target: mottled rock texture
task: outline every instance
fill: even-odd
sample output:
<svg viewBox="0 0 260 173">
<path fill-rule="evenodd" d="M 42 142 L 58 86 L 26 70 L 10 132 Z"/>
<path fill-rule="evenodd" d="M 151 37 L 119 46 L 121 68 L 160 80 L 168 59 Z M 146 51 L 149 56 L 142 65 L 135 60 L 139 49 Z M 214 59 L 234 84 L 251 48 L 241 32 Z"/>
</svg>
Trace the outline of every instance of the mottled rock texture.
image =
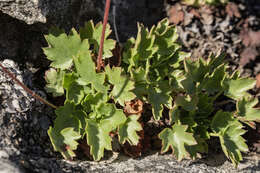
<svg viewBox="0 0 260 173">
<path fill-rule="evenodd" d="M 85 9 L 88 11 L 92 11 L 94 10 L 94 6 L 93 5 L 94 1 L 90 0 L 61 0 L 57 1 L 49 0 L 1 0 L 0 3 L 0 11 L 7 14 L 28 24 L 33 24 L 39 22 L 46 23 L 48 17 L 61 17 L 61 18 L 67 15 L 70 10 L 71 6 L 82 3 L 88 4 Z M 72 12 L 76 13 L 79 11 L 74 11 Z"/>
</svg>

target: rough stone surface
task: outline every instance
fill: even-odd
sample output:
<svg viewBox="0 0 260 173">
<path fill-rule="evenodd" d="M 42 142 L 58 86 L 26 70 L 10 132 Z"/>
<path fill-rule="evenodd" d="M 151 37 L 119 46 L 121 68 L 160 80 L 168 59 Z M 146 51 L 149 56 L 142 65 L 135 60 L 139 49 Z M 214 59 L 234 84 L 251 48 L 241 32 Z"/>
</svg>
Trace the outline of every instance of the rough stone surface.
<svg viewBox="0 0 260 173">
<path fill-rule="evenodd" d="M 31 24 L 39 22 L 46 23 L 48 17 L 60 16 L 62 17 L 66 16 L 66 13 L 68 13 L 70 7 L 77 1 L 79 2 L 79 0 L 74 1 L 70 0 L 61 0 L 57 1 L 47 0 L 20 0 L 16 1 L 12 0 L 3 0 L 1 1 L 0 2 L 0 11 L 9 15 L 15 18 L 23 21 L 27 23 L 27 24 Z M 92 10 L 89 8 L 93 7 L 93 1 L 91 0 L 84 0 L 87 5 L 88 3 L 88 10 Z"/>
<path fill-rule="evenodd" d="M 1 159 L 0 157 L 0 173 L 24 173 L 24 171 L 20 168 L 19 168 L 9 161 L 4 159 Z"/>
<path fill-rule="evenodd" d="M 40 9 L 38 0 L 21 0 L 17 1 L 9 0 L 2 0 L 0 3 L 0 10 L 5 13 L 13 17 L 26 22 L 26 23 L 31 24 L 37 22 L 41 22 L 45 23 L 46 22 L 46 18 L 44 14 L 45 12 Z"/>
</svg>

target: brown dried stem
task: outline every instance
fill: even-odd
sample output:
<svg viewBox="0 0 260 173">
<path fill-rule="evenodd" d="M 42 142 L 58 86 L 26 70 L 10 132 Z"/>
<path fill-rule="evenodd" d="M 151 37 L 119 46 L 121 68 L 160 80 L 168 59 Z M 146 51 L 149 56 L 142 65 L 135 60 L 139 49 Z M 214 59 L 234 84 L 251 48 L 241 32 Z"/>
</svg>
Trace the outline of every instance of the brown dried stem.
<svg viewBox="0 0 260 173">
<path fill-rule="evenodd" d="M 103 22 L 102 34 L 101 37 L 99 51 L 97 61 L 97 72 L 100 72 L 101 68 L 102 60 L 103 48 L 105 35 L 106 27 L 108 19 L 109 12 L 110 6 L 110 4 L 111 0 L 106 0 L 105 10 Z"/>
<path fill-rule="evenodd" d="M 33 97 L 37 99 L 43 103 L 48 105 L 49 106 L 50 106 L 55 109 L 58 107 L 54 105 L 38 95 L 31 90 L 21 82 L 10 72 L 1 64 L 0 65 L 0 66 L 2 69 L 4 73 L 5 73 L 11 78 L 19 85 L 28 93 L 32 95 Z"/>
</svg>

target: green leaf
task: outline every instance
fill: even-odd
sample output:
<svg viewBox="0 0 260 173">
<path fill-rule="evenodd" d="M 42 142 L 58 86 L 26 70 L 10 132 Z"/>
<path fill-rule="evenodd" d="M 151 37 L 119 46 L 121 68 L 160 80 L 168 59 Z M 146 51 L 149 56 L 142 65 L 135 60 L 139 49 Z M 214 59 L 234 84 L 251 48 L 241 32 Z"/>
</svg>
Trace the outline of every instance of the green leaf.
<svg viewBox="0 0 260 173">
<path fill-rule="evenodd" d="M 90 93 L 84 98 L 82 103 L 83 109 L 87 112 L 95 111 L 100 104 L 105 103 L 109 100 L 108 99 L 107 93 L 99 93 L 99 92 L 94 94 Z"/>
<path fill-rule="evenodd" d="M 175 105 L 172 110 L 171 108 L 169 111 L 170 124 L 175 124 L 173 123 L 179 124 L 180 122 L 180 116 L 181 112 L 179 108 L 177 108 L 179 107 Z"/>
<path fill-rule="evenodd" d="M 63 106 L 62 106 L 55 110 L 57 117 L 54 122 L 54 126 L 55 130 L 59 132 L 65 128 L 69 128 L 68 127 L 72 128 L 76 131 L 79 131 L 80 127 L 81 129 L 81 124 L 78 118 L 74 115 L 75 113 L 75 109 L 74 104 L 68 102 Z"/>
<path fill-rule="evenodd" d="M 190 156 L 190 158 L 194 160 L 195 159 L 198 157 L 199 153 L 208 153 L 208 145 L 206 141 L 206 140 L 203 139 L 199 137 L 195 137 L 195 138 L 197 142 L 197 144 L 195 145 L 185 146 Z"/>
<path fill-rule="evenodd" d="M 212 130 L 219 136 L 222 149 L 225 154 L 232 162 L 236 167 L 240 160 L 242 160 L 242 156 L 240 151 L 244 152 L 248 151 L 248 148 L 245 142 L 245 140 L 242 136 L 247 131 L 243 130 L 243 126 L 239 121 L 234 118 L 233 118 L 231 113 L 219 111 L 219 112 L 215 115 L 211 125 Z"/>
<path fill-rule="evenodd" d="M 203 93 L 199 95 L 199 98 L 197 106 L 198 107 L 197 112 L 198 116 L 204 119 L 206 118 L 207 119 L 211 114 L 214 110 L 213 103 L 214 102 L 214 98 L 213 97 L 209 97 L 208 94 L 203 94 Z"/>
<path fill-rule="evenodd" d="M 149 34 L 148 28 L 147 30 L 143 25 L 138 23 L 138 29 L 137 38 L 136 38 L 134 47 L 128 52 L 128 57 L 129 55 L 131 56 L 128 60 L 128 61 L 130 64 L 129 68 L 131 69 L 131 67 L 136 67 L 141 64 L 140 63 L 144 62 L 148 59 L 156 52 L 156 48 L 153 48 L 154 41 L 156 36 Z"/>
<path fill-rule="evenodd" d="M 217 112 L 214 117 L 211 124 L 211 127 L 214 133 L 215 132 L 217 134 L 223 132 L 228 126 L 229 125 L 233 123 L 234 121 L 234 119 L 231 113 L 229 112 L 224 112 L 220 110 L 220 111 Z"/>
<path fill-rule="evenodd" d="M 195 139 L 192 134 L 193 133 L 187 133 L 186 131 L 188 127 L 187 125 L 182 125 L 174 124 L 172 127 L 172 129 L 168 128 L 166 128 L 158 135 L 159 137 L 162 141 L 162 153 L 167 152 L 169 149 L 171 147 L 175 156 L 177 157 L 178 161 L 182 160 L 184 157 L 188 156 L 188 153 L 185 147 L 186 145 L 190 146 L 191 145 L 196 145 L 197 143 Z"/>
<path fill-rule="evenodd" d="M 245 98 L 241 98 L 243 99 L 237 101 L 237 106 L 238 118 L 242 121 L 255 121 L 260 122 L 260 110 L 257 108 L 253 108 L 258 104 L 258 100 L 257 98 L 249 100 L 246 100 Z"/>
<path fill-rule="evenodd" d="M 83 86 L 78 84 L 77 81 L 77 77 L 73 74 L 69 73 L 71 74 L 66 74 L 64 77 L 64 83 L 63 85 L 66 90 L 66 101 L 74 102 L 75 104 L 79 104 L 84 97 L 84 92 L 85 94 L 84 88 Z"/>
<path fill-rule="evenodd" d="M 112 104 L 106 103 L 108 104 L 104 104 L 103 108 L 105 106 L 111 108 L 109 109 L 111 110 L 105 109 L 109 111 L 107 112 L 103 112 L 103 115 L 107 115 L 100 121 L 100 126 L 107 131 L 111 131 L 118 127 L 121 124 L 125 122 L 127 118 L 126 117 L 123 111 L 124 110 L 116 109 L 116 108 L 114 104 Z M 101 112 L 100 109 L 99 112 Z"/>
<path fill-rule="evenodd" d="M 187 93 L 187 94 L 191 95 L 195 94 L 196 90 L 196 83 L 192 78 L 191 76 L 188 76 L 186 77 L 178 83 L 180 84 L 178 85 L 182 85 L 181 86 Z"/>
<path fill-rule="evenodd" d="M 207 62 L 209 69 L 209 73 L 211 74 L 214 70 L 215 72 L 215 69 L 221 65 L 225 65 L 224 66 L 226 65 L 224 61 L 225 55 L 225 53 L 221 53 L 218 55 L 211 54 L 208 59 Z"/>
<path fill-rule="evenodd" d="M 89 45 L 87 40 L 81 41 L 80 37 L 76 30 L 72 29 L 69 35 L 67 35 L 64 33 L 60 33 L 59 35 L 50 33 L 50 34 L 45 36 L 46 41 L 47 40 L 49 47 L 45 48 L 43 48 L 44 52 L 48 59 L 52 61 L 51 66 L 57 68 L 63 69 L 67 69 L 71 67 L 73 59 L 73 57 L 77 55 L 79 51 L 85 50 L 89 50 Z"/>
<path fill-rule="evenodd" d="M 142 130 L 142 126 L 141 125 L 138 121 L 139 117 L 138 115 L 131 115 L 130 117 L 129 115 L 127 119 L 124 123 L 120 125 L 118 130 L 119 138 L 119 142 L 123 144 L 127 141 L 132 145 L 137 145 L 139 141 L 139 137 L 137 133 L 137 132 Z"/>
<path fill-rule="evenodd" d="M 102 24 L 101 22 L 95 25 L 94 27 L 94 24 L 92 20 L 90 21 L 86 22 L 84 27 L 80 29 L 80 35 L 82 39 L 88 39 L 90 44 L 94 46 L 94 51 L 97 55 L 98 54 L 100 41 L 101 40 L 102 30 Z M 108 24 L 107 23 L 106 27 L 104 43 L 103 48 L 103 59 L 108 58 L 113 56 L 112 52 L 111 52 L 115 47 L 116 42 L 115 41 L 111 39 L 107 39 L 111 32 L 110 25 Z"/>
<path fill-rule="evenodd" d="M 242 129 L 244 127 L 238 122 L 237 122 L 232 125 L 228 126 L 228 127 L 223 134 L 223 135 L 220 136 L 220 142 L 223 150 L 225 154 L 232 162 L 235 166 L 237 166 L 239 162 L 243 160 L 242 157 L 242 155 L 240 151 L 245 152 L 249 151 L 248 150 L 248 148 L 245 142 L 245 140 L 242 136 L 246 131 Z"/>
<path fill-rule="evenodd" d="M 87 142 L 90 147 L 90 153 L 96 161 L 100 160 L 103 157 L 104 153 L 104 149 L 111 150 L 112 150 L 112 148 L 111 144 L 112 140 L 110 136 L 109 135 L 109 131 L 106 131 L 108 130 L 102 128 L 98 123 L 92 120 L 87 120 L 86 132 Z"/>
<path fill-rule="evenodd" d="M 80 76 L 78 82 L 83 85 L 91 84 L 94 89 L 100 92 L 104 92 L 103 93 L 107 91 L 107 87 L 104 85 L 105 79 L 105 74 L 103 73 L 96 73 L 95 68 L 96 70 L 95 64 L 92 60 L 91 56 L 89 51 L 81 51 L 75 58 L 74 56 L 74 61 L 77 72 L 79 75 Z"/>
<path fill-rule="evenodd" d="M 57 131 L 51 127 L 50 127 L 48 131 L 48 134 L 49 136 L 54 149 L 56 151 L 60 152 L 65 159 L 71 159 L 77 155 L 72 151 L 77 149 L 77 147 L 78 143 L 75 141 L 81 138 L 81 135 L 74 131 L 73 128 L 66 128 L 64 129 L 60 132 Z"/>
<path fill-rule="evenodd" d="M 64 94 L 64 90 L 62 84 L 63 86 L 63 77 L 65 73 L 65 72 L 60 70 L 56 70 L 52 68 L 47 71 L 46 70 L 45 76 L 46 84 L 47 82 L 45 89 L 48 93 L 52 93 L 54 97 L 63 95 Z"/>
<path fill-rule="evenodd" d="M 134 99 L 136 97 L 134 93 L 132 91 L 134 88 L 134 82 L 129 79 L 128 77 L 124 76 L 121 75 L 122 71 L 122 69 L 118 67 L 115 67 L 111 69 L 109 66 L 106 66 L 105 70 L 109 81 L 113 86 L 111 93 L 115 100 L 117 102 L 121 105 L 124 106 L 124 104 L 126 101 L 130 101 Z"/>
<path fill-rule="evenodd" d="M 66 128 L 64 129 L 60 132 L 61 134 L 64 138 L 64 143 L 68 145 L 69 146 L 69 150 L 76 150 L 77 148 L 78 143 L 75 141 L 81 138 L 81 135 L 77 132 L 74 131 L 73 128 Z"/>
<path fill-rule="evenodd" d="M 254 79 L 244 78 L 240 78 L 235 80 L 230 79 L 226 79 L 224 82 L 224 87 L 225 91 L 224 94 L 229 97 L 233 99 L 237 100 L 243 97 L 250 97 L 248 93 L 247 94 L 247 90 L 254 88 L 256 81 Z"/>
<path fill-rule="evenodd" d="M 225 69 L 226 69 L 224 64 L 216 68 L 212 74 L 204 78 L 204 79 L 200 87 L 206 90 L 208 94 L 213 94 L 222 90 L 222 83 L 225 77 Z"/>
<path fill-rule="evenodd" d="M 54 122 L 54 128 L 50 127 L 48 131 L 48 134 L 50 138 L 55 151 L 57 151 L 61 152 L 61 153 L 65 159 L 71 159 L 75 157 L 75 153 L 72 151 L 77 149 L 77 144 L 76 140 L 81 138 L 80 130 L 84 125 L 85 121 L 84 117 L 86 117 L 84 113 L 80 111 L 75 111 L 74 105 L 71 103 L 67 102 L 65 105 L 55 110 L 57 117 Z"/>
<path fill-rule="evenodd" d="M 187 78 L 188 78 L 195 82 L 201 82 L 204 78 L 204 77 L 208 71 L 208 66 L 206 66 L 206 64 L 202 58 L 201 58 L 197 61 L 193 61 L 189 59 L 185 59 L 184 61 L 184 65 L 185 71 L 187 74 Z"/>
<path fill-rule="evenodd" d="M 177 29 L 172 25 L 171 26 L 167 26 L 167 30 L 163 34 L 159 34 L 155 32 L 157 34 L 155 38 L 154 47 L 155 47 L 159 50 L 156 53 L 157 56 L 154 57 L 153 60 L 154 61 L 152 67 L 155 67 L 170 59 L 173 59 L 173 56 L 180 47 L 179 45 L 175 42 L 178 37 L 177 33 Z M 174 57 L 176 63 L 178 61 L 178 57 Z"/>
<path fill-rule="evenodd" d="M 172 99 L 168 94 L 157 88 L 150 87 L 148 90 L 148 101 L 152 106 L 152 110 L 153 116 L 155 120 L 158 120 L 162 117 L 163 105 L 171 105 Z"/>
<path fill-rule="evenodd" d="M 188 111 L 193 111 L 197 109 L 197 105 L 198 99 L 196 96 L 188 97 L 190 96 L 177 96 L 175 100 L 175 104 L 182 107 L 184 109 Z"/>
</svg>

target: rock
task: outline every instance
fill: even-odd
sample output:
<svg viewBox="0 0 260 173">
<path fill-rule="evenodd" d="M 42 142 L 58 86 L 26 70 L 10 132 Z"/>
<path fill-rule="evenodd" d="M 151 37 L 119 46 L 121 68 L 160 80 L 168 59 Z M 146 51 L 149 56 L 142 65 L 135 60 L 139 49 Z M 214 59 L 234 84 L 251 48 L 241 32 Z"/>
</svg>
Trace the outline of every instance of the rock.
<svg viewBox="0 0 260 173">
<path fill-rule="evenodd" d="M 0 1 L 0 9 L 2 12 L 7 14 L 28 24 L 33 24 L 38 22 L 45 23 L 47 22 L 47 18 L 50 17 L 58 16 L 63 17 L 67 14 L 71 6 L 75 4 L 75 2 L 80 2 L 79 0 L 75 1 L 71 0 L 61 0 L 57 1 L 47 0 L 20 0 L 16 1 L 10 0 L 4 0 Z M 91 5 L 95 2 L 91 0 L 84 0 L 84 3 L 88 4 L 88 7 L 93 7 L 93 5 Z"/>
<path fill-rule="evenodd" d="M 5 110 L 7 114 L 8 113 L 24 112 L 27 111 L 30 103 L 29 103 L 28 99 L 21 99 L 24 97 L 28 97 L 28 93 L 25 92 L 20 86 L 15 83 L 12 82 L 12 79 L 5 74 L 1 71 L 1 75 L 0 80 L 1 85 L 0 89 L 1 93 L 5 93 L 2 95 L 1 94 L 2 99 L 3 99 L 1 103 L 2 110 Z M 21 71 L 19 71 L 16 64 L 12 61 L 7 59 L 2 62 L 2 65 L 5 67 L 16 76 L 16 78 L 22 82 L 23 82 L 21 74 Z M 12 83 L 12 85 L 9 84 Z M 0 113 L 2 112 L 1 110 Z"/>
<path fill-rule="evenodd" d="M 11 16 L 20 20 L 24 21 L 29 24 L 32 24 L 36 22 L 41 22 L 45 23 L 46 22 L 46 18 L 44 14 L 45 12 L 41 10 L 40 6 L 39 5 L 39 1 L 37 0 L 22 0 L 16 1 L 8 0 L 4 0 L 0 2 L 0 10 L 5 13 Z"/>
<path fill-rule="evenodd" d="M 16 166 L 12 163 L 10 161 L 6 160 L 0 158 L 0 173 L 24 173 L 24 171 Z"/>
<path fill-rule="evenodd" d="M 0 159 L 4 158 L 8 158 L 9 156 L 7 152 L 3 150 L 0 150 Z"/>
</svg>

